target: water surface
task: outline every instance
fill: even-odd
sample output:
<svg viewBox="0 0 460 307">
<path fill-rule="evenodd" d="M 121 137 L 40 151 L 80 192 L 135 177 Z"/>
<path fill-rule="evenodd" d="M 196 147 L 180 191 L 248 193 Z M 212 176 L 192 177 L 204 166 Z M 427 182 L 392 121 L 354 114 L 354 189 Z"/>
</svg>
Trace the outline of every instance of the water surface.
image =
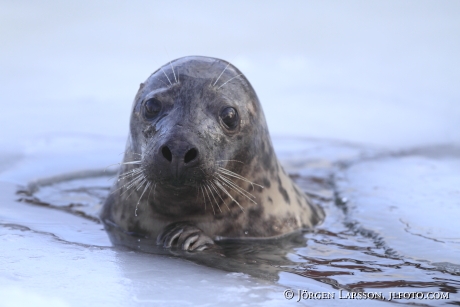
<svg viewBox="0 0 460 307">
<path fill-rule="evenodd" d="M 100 279 L 108 278 L 114 284 L 106 290 L 117 292 L 118 299 L 127 302 L 134 301 L 142 305 L 157 302 L 159 297 L 171 304 L 180 304 L 214 301 L 206 295 L 217 285 L 225 303 L 234 304 L 235 300 L 257 305 L 262 302 L 287 303 L 282 292 L 287 289 L 334 293 L 335 299 L 316 302 L 326 304 L 391 304 L 395 301 L 338 299 L 354 292 L 378 293 L 388 300 L 390 292 L 431 292 L 448 293 L 449 299 L 438 300 L 400 299 L 399 304 L 439 305 L 459 302 L 460 277 L 459 246 L 460 234 L 456 222 L 460 207 L 458 199 L 460 176 L 460 157 L 458 147 L 434 147 L 398 152 L 392 152 L 340 142 L 309 139 L 274 139 L 276 150 L 291 176 L 313 200 L 326 210 L 326 218 L 323 224 L 311 231 L 291 235 L 281 240 L 240 242 L 236 241 L 219 242 L 219 248 L 201 253 L 190 253 L 156 247 L 154 242 L 119 234 L 119 240 L 129 248 L 113 247 L 96 216 L 114 179 L 114 168 L 82 169 L 70 162 L 78 157 L 89 166 L 91 158 L 102 155 L 106 157 L 106 165 L 111 165 L 110 152 L 123 141 L 107 138 L 99 150 L 92 137 L 70 137 L 65 140 L 86 149 L 73 155 L 64 150 L 60 153 L 56 149 L 53 159 L 39 153 L 44 149 L 37 147 L 1 174 L 3 194 L 8 196 L 1 218 L 4 244 L 9 250 L 5 263 L 8 272 L 15 272 L 5 278 L 22 287 L 32 282 L 33 259 L 48 259 L 39 269 L 50 279 L 61 270 L 74 277 L 66 278 L 65 283 L 77 282 L 92 272 Z M 198 280 L 205 281 L 195 288 L 193 297 L 178 300 L 172 285 L 174 281 L 167 271 L 168 266 L 173 267 L 178 280 L 186 279 L 183 285 L 195 285 Z M 36 178 L 37 168 L 47 164 L 48 177 Z M 58 296 L 70 301 L 77 299 L 64 291 Z M 160 293 L 157 287 L 169 283 L 172 288 Z M 36 291 L 43 296 L 46 281 Z M 65 138 L 60 137 L 49 142 L 62 143 Z M 88 299 L 94 294 L 90 292 L 81 296 Z M 85 274 L 68 272 L 77 268 Z M 22 261 L 25 265 L 18 266 L 13 259 Z M 5 181 L 23 182 L 18 186 Z M 112 155 L 112 160 L 120 159 L 119 155 Z M 237 297 L 229 295 L 233 291 L 237 291 Z M 214 273 L 216 280 L 208 283 Z M 312 300 L 300 300 L 308 305 Z"/>
</svg>

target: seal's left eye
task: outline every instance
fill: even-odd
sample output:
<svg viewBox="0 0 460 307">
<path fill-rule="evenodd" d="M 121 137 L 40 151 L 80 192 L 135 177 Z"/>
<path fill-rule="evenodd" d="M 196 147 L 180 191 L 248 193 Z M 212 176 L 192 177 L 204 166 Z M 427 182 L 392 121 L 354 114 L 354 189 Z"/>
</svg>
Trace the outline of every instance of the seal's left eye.
<svg viewBox="0 0 460 307">
<path fill-rule="evenodd" d="M 239 118 L 238 113 L 236 109 L 232 107 L 226 107 L 221 111 L 220 116 L 224 125 L 227 129 L 233 130 L 237 127 L 239 122 Z"/>
<path fill-rule="evenodd" d="M 144 105 L 144 114 L 147 119 L 151 119 L 158 115 L 158 114 L 161 110 L 161 102 L 158 100 L 154 98 L 150 98 L 152 99 L 147 100 Z"/>
</svg>

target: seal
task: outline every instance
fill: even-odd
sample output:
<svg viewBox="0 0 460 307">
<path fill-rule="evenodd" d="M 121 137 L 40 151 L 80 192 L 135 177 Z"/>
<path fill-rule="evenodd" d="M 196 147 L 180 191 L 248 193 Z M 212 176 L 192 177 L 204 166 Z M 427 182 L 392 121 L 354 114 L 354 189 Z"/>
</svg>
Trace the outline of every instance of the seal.
<svg viewBox="0 0 460 307">
<path fill-rule="evenodd" d="M 107 231 L 115 226 L 124 232 L 145 238 L 155 239 L 158 245 L 191 251 L 204 250 L 221 239 L 275 238 L 297 231 L 311 228 L 323 220 L 324 212 L 320 207 L 312 203 L 284 171 L 275 154 L 261 105 L 255 92 L 248 80 L 237 68 L 224 60 L 198 56 L 192 56 L 178 59 L 168 63 L 156 71 L 141 85 L 133 103 L 130 121 L 130 131 L 123 160 L 118 177 L 99 215 Z"/>
</svg>

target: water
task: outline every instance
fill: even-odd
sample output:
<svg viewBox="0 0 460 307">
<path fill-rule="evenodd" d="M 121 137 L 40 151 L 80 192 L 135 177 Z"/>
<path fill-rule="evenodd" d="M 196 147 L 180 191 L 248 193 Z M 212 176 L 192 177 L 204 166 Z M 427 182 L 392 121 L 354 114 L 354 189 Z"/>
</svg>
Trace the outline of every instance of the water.
<svg viewBox="0 0 460 307">
<path fill-rule="evenodd" d="M 288 5 L 268 1 L 263 5 L 234 1 L 230 3 L 193 2 L 145 3 L 65 3 L 50 1 L 41 4 L 3 1 L 1 5 L 0 96 L 0 271 L 0 306 L 134 306 L 210 306 L 214 305 L 281 306 L 296 304 L 298 290 L 333 293 L 336 299 L 300 300 L 301 305 L 354 306 L 390 305 L 396 301 L 338 299 L 339 295 L 361 290 L 384 293 L 405 291 L 449 293 L 450 299 L 428 300 L 397 300 L 398 304 L 435 305 L 459 305 L 459 242 L 460 130 L 459 59 L 460 7 L 457 1 L 387 1 L 379 3 L 322 1 L 318 2 L 294 1 Z M 246 74 L 260 97 L 278 154 L 292 177 L 328 213 L 324 223 L 311 232 L 293 235 L 281 241 L 239 243 L 222 241 L 219 250 L 196 254 L 149 248 L 148 242 L 126 241 L 133 249 L 113 246 L 95 216 L 108 192 L 114 167 L 102 172 L 106 166 L 120 162 L 126 139 L 131 101 L 139 85 L 151 72 L 173 58 L 198 54 L 228 59 Z M 284 298 L 285 289 L 295 290 L 295 297 L 289 301 Z"/>
<path fill-rule="evenodd" d="M 66 146 L 57 146 L 48 168 L 49 177 L 31 180 L 25 176 L 25 167 L 31 179 L 37 172 L 30 168 L 43 167 L 50 158 L 39 153 L 45 148 L 38 146 L 34 155 L 24 157 L 12 167 L 2 173 L 2 195 L 7 198 L 1 217 L 3 246 L 8 250 L 5 262 L 8 274 L 3 277 L 3 283 L 17 285 L 18 295 L 30 287 L 41 274 L 48 276 L 37 289 L 39 299 L 64 298 L 63 303 L 79 301 L 95 304 L 102 301 L 102 293 L 87 291 L 87 287 L 97 287 L 98 282 L 109 282 L 105 294 L 115 302 L 147 304 L 159 303 L 183 305 L 221 301 L 224 305 L 244 302 L 251 306 L 266 303 L 281 304 L 286 303 L 282 292 L 287 289 L 325 292 L 336 296 L 334 300 L 324 299 L 319 304 L 376 304 L 389 303 L 378 300 L 349 300 L 337 298 L 355 292 L 375 293 L 388 299 L 391 292 L 449 293 L 449 300 L 401 300 L 397 302 L 431 305 L 448 304 L 460 300 L 460 264 L 458 256 L 460 232 L 455 222 L 460 210 L 458 192 L 460 157 L 458 147 L 423 148 L 409 151 L 390 152 L 341 142 L 292 138 L 274 139 L 278 154 L 294 180 L 318 203 L 326 210 L 327 217 L 322 225 L 310 232 L 295 234 L 281 240 L 245 242 L 231 241 L 219 242 L 219 248 L 201 253 L 191 253 L 159 248 L 151 241 L 118 234 L 118 240 L 132 249 L 113 247 L 96 217 L 113 181 L 114 168 L 73 171 L 77 166 L 65 163 L 78 158 L 86 162 L 106 151 L 108 154 L 114 147 L 123 145 L 122 140 L 107 138 L 99 150 L 92 137 L 69 138 L 65 140 L 88 150 L 74 154 L 58 149 Z M 56 293 L 43 290 L 55 287 L 53 280 L 60 274 L 67 276 Z M 81 299 L 64 290 L 79 282 Z M 21 188 L 4 182 L 14 180 L 24 182 Z M 37 259 L 48 259 L 36 272 Z M 181 293 L 188 292 L 190 296 L 178 296 L 175 289 Z M 215 297 L 208 297 L 209 290 L 219 294 Z M 60 143 L 64 139 L 58 138 L 48 143 Z M 85 280 L 92 275 L 90 285 Z M 312 300 L 300 300 L 308 305 Z M 111 164 L 108 158 L 105 165 Z"/>
</svg>

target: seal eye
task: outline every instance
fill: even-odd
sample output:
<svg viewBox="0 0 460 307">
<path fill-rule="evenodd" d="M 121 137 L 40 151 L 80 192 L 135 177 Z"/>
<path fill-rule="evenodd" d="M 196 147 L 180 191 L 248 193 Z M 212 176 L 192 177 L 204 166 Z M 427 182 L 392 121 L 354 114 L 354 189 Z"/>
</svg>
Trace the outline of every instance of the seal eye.
<svg viewBox="0 0 460 307">
<path fill-rule="evenodd" d="M 147 100 L 144 105 L 144 116 L 148 119 L 152 119 L 158 115 L 158 114 L 161 110 L 161 102 L 158 100 L 154 98 L 150 98 L 152 99 Z"/>
<path fill-rule="evenodd" d="M 238 113 L 236 109 L 232 107 L 226 107 L 221 111 L 220 116 L 224 125 L 227 129 L 233 130 L 237 127 L 239 122 L 239 118 Z"/>
</svg>

